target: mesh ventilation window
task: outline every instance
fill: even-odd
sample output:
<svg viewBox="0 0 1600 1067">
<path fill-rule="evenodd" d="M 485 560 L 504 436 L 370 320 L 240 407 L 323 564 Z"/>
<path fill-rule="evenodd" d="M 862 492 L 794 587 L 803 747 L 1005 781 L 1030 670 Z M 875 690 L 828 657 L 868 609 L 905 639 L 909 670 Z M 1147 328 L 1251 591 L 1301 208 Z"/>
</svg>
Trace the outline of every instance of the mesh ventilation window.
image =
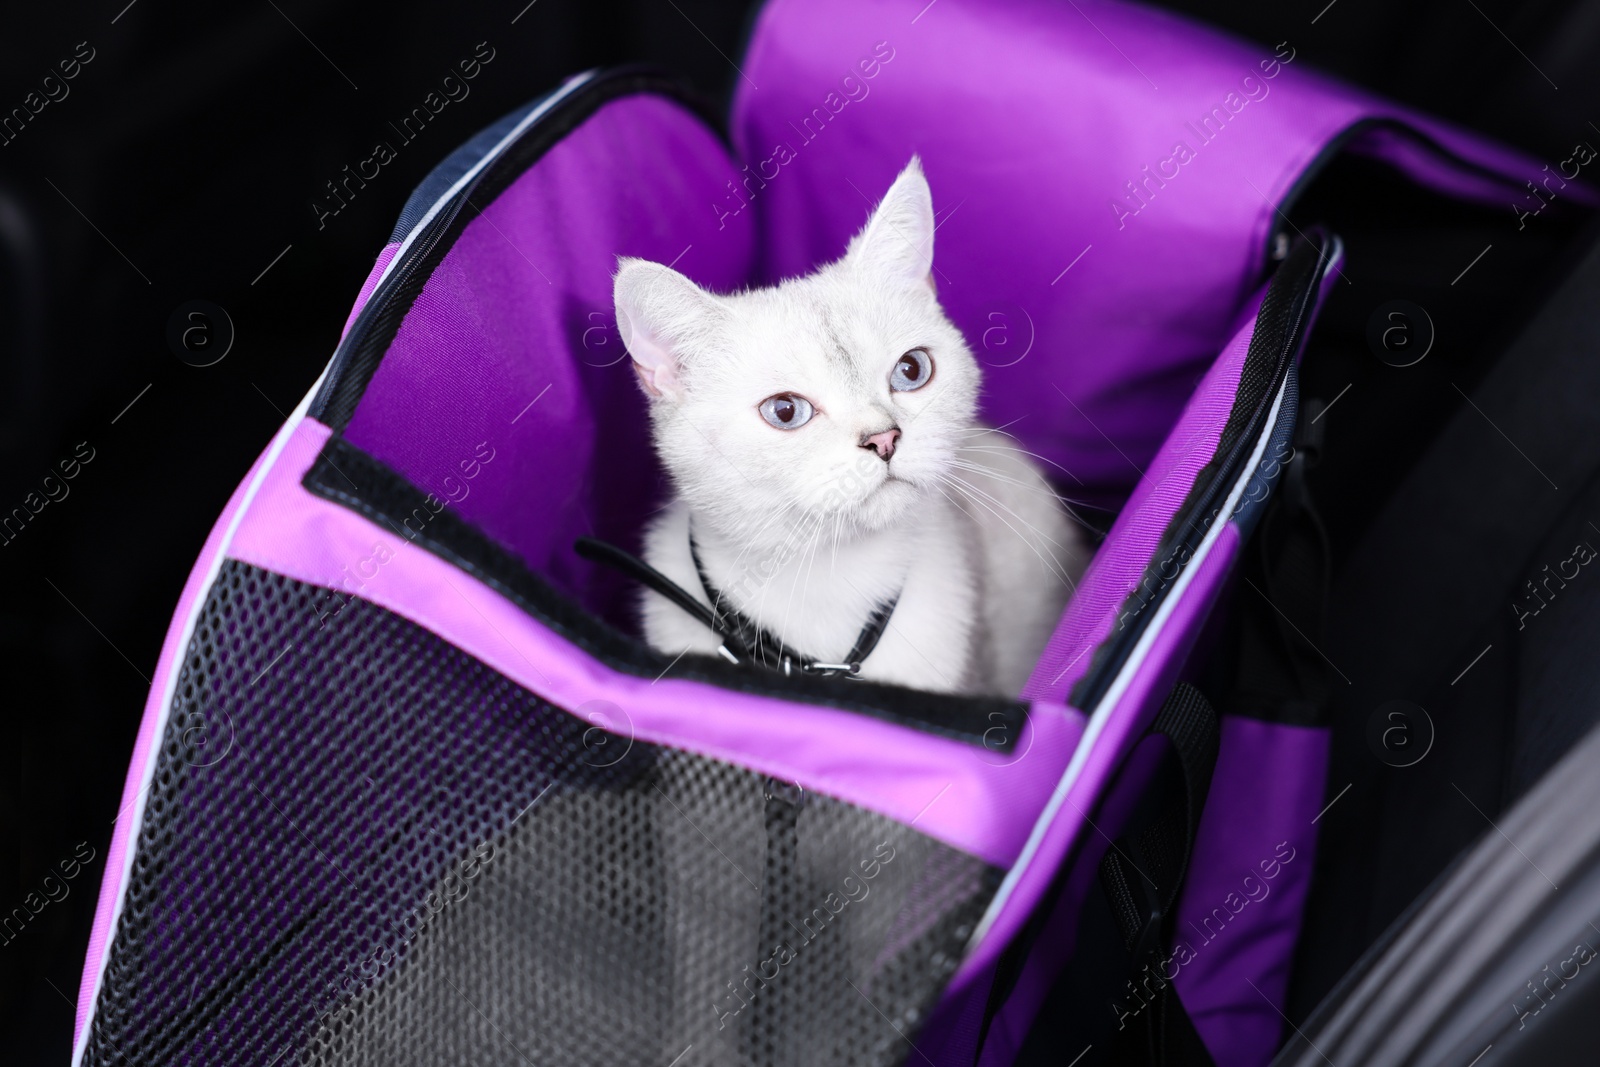
<svg viewBox="0 0 1600 1067">
<path fill-rule="evenodd" d="M 465 1065 L 590 1064 L 894 1064 L 916 1056 L 910 1043 L 998 883 L 999 871 L 882 816 L 717 761 L 607 733 L 535 696 L 423 628 L 362 600 L 228 561 L 208 595 L 184 661 L 148 796 L 123 909 L 93 1020 L 85 1064 Z"/>
</svg>

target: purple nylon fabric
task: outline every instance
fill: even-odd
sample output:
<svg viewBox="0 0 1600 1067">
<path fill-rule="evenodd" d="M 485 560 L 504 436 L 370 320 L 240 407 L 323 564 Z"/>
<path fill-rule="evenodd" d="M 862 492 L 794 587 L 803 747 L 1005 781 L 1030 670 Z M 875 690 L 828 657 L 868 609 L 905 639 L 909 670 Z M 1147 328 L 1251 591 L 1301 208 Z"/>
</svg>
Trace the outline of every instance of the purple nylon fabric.
<svg viewBox="0 0 1600 1067">
<path fill-rule="evenodd" d="M 579 531 L 631 544 L 660 489 L 640 397 L 611 322 L 610 277 L 617 253 L 666 261 L 713 290 L 799 273 L 837 255 L 913 150 L 923 156 L 940 214 L 936 278 L 945 304 L 987 367 L 986 413 L 1056 465 L 1067 493 L 1089 504 L 1123 509 L 1025 692 L 1055 708 L 1083 674 L 1200 466 L 1210 458 L 1237 387 L 1276 204 L 1334 135 L 1366 117 L 1406 118 L 1464 156 L 1516 176 L 1510 184 L 1462 171 L 1384 129 L 1368 130 L 1350 144 L 1452 195 L 1494 202 L 1541 176 L 1539 165 L 1317 77 L 1288 52 L 1239 43 L 1162 13 L 1122 4 L 998 0 L 981 6 L 904 0 L 773 0 L 760 15 L 732 121 L 744 171 L 697 119 L 665 100 L 635 96 L 606 105 L 481 211 L 427 282 L 346 429 L 348 439 L 437 495 L 548 578 L 598 607 L 594 577 L 568 550 Z M 984 939 L 964 964 L 931 1031 L 971 1035 L 973 1002 L 1070 845 L 1086 830 L 1073 809 L 1088 810 L 1170 687 L 1239 550 L 1236 528 L 1227 526 L 1104 726 L 1062 808 Z M 1250 941 L 1260 952 L 1204 955 L 1180 988 L 1208 1022 L 1201 1032 L 1246 1056 L 1273 1043 L 1228 991 L 1237 977 L 1285 967 L 1304 887 L 1286 881 L 1257 915 L 1276 920 Z M 333 583 L 338 558 L 291 540 L 301 513 L 247 523 L 242 542 L 264 566 Z M 1070 945 L 1052 944 L 996 1020 L 992 1058 L 1009 1056 Z M 783 770 L 796 758 L 776 734 L 728 731 L 716 740 L 723 757 Z M 372 594 L 402 614 L 425 615 L 452 641 L 479 623 L 431 598 L 424 581 L 402 595 Z M 563 674 L 561 697 L 624 685 L 584 659 L 544 650 L 540 663 Z M 944 832 L 997 859 L 1015 847 L 1014 836 L 979 837 L 957 818 Z M 512 675 L 524 671 L 487 638 L 477 652 Z M 709 690 L 699 699 L 726 712 L 745 698 Z M 669 743 L 705 749 L 678 717 Z M 803 753 L 820 768 L 840 755 L 819 742 Z M 1202 856 L 1210 875 L 1229 866 L 1216 842 Z M 877 768 L 863 757 L 846 776 L 864 783 Z M 387 261 L 383 256 L 356 304 L 364 303 Z M 1031 823 L 1038 802 L 1030 796 L 1017 822 Z M 1049 755 L 1065 757 L 1064 727 Z M 881 802 L 897 812 L 911 794 Z"/>
<path fill-rule="evenodd" d="M 744 766 L 889 816 L 1000 868 L 1010 867 L 1083 734 L 1080 713 L 1048 702 L 1034 702 L 1014 751 L 1001 756 L 975 745 L 849 711 L 727 690 L 667 674 L 656 680 L 627 675 L 600 663 L 488 586 L 383 526 L 306 490 L 301 479 L 329 437 L 329 428 L 307 417 L 299 423 L 239 524 L 227 556 L 308 583 L 346 591 L 410 619 L 549 702 L 620 734 Z M 388 557 L 369 577 L 361 562 Z"/>
<path fill-rule="evenodd" d="M 952 981 L 945 1004 L 955 1004 L 969 984 L 981 979 L 994 965 L 1001 951 L 1021 930 L 1035 905 L 1042 899 L 1056 870 L 1080 835 L 1092 833 L 1080 813 L 1091 811 L 1116 773 L 1123 760 L 1159 710 L 1224 587 L 1240 548 L 1237 525 L 1225 523 L 1210 553 L 1191 565 L 1194 575 L 1175 603 L 1167 624 L 1155 634 L 1147 656 L 1133 673 L 1116 706 L 1102 712 L 1103 724 L 1054 818 L 1042 828 L 1033 857 L 1016 875 L 1015 887 L 998 911 L 986 936 L 970 953 Z M 1006 1004 L 1005 1012 L 1015 1012 L 1017 1033 L 1023 1029 L 1035 1009 L 1025 997 Z M 1046 970 L 1035 971 L 1033 980 L 1042 982 L 1065 962 L 1065 958 L 1050 958 Z"/>
<path fill-rule="evenodd" d="M 1128 596 L 1137 588 L 1166 528 L 1192 486 L 1198 471 L 1211 460 L 1234 400 L 1263 291 L 1249 303 L 1244 320 L 1200 382 L 1158 455 L 1150 462 L 1111 531 L 1085 573 L 1023 692 L 1031 696 L 1049 695 L 1063 701 L 1091 664 L 1093 650 L 1117 628 Z"/>
<path fill-rule="evenodd" d="M 1323 803 L 1329 738 L 1326 729 L 1282 725 L 1233 716 L 1223 717 L 1218 760 L 1178 910 L 1175 944 L 1186 943 L 1194 957 L 1179 967 L 1173 983 L 1216 1063 L 1252 1067 L 1267 1064 L 1279 1043 L 1290 968 L 1315 861 L 1316 818 Z"/>
<path fill-rule="evenodd" d="M 995 971 L 992 965 L 973 980 L 962 985 L 948 988 L 916 1039 L 919 1062 L 930 1062 L 936 1067 L 970 1067 L 974 1063 Z"/>
<path fill-rule="evenodd" d="M 384 272 L 399 250 L 401 242 L 391 242 L 381 250 L 372 269 L 363 284 L 341 332 L 341 339 L 347 334 L 374 291 Z"/>
<path fill-rule="evenodd" d="M 82 1041 L 103 959 L 113 933 L 111 920 L 123 888 L 123 875 L 133 843 L 131 836 L 137 819 L 123 816 L 131 812 L 141 799 L 145 769 L 154 758 L 165 710 L 161 703 L 172 672 L 178 669 L 184 653 L 183 638 L 188 618 L 205 593 L 212 566 L 225 549 L 229 530 L 244 505 L 250 488 L 275 446 L 271 444 L 259 455 L 213 525 L 185 583 L 159 655 L 130 760 L 111 843 L 108 849 L 76 1004 L 74 1031 L 74 1048 Z M 282 427 L 273 443 L 290 435 L 289 426 Z"/>
<path fill-rule="evenodd" d="M 1004 1067 L 1015 1059 L 1024 1044 L 1036 1015 L 1074 948 L 1083 904 L 1090 894 L 1098 892 L 1099 867 L 1112 839 L 1118 836 L 1152 778 L 1168 745 L 1162 740 L 1147 739 L 1135 747 L 1094 818 L 1099 831 L 1086 839 L 1054 907 L 1023 967 L 1012 992 L 992 1022 L 979 1061 L 980 1067 Z"/>
<path fill-rule="evenodd" d="M 1511 200 L 1507 201 L 1504 181 L 1457 165 L 1424 148 L 1391 127 L 1380 126 L 1362 131 L 1349 142 L 1348 151 L 1390 163 L 1427 187 L 1459 199 L 1512 207 L 1513 213 L 1527 209 L 1513 206 L 1521 200 L 1533 206 L 1535 194 L 1520 183 L 1533 181 L 1542 197 L 1557 197 L 1590 207 L 1600 203 L 1600 191 L 1585 182 L 1565 180 L 1554 165 L 1544 164 L 1502 146 L 1433 119 L 1397 109 L 1391 104 L 1375 101 L 1384 115 L 1403 114 L 1410 125 L 1430 136 L 1450 152 L 1515 179 Z"/>
<path fill-rule="evenodd" d="M 940 297 L 987 366 L 986 413 L 1065 470 L 1064 490 L 1093 505 L 1116 506 L 1126 497 L 1230 332 L 1237 310 L 1260 282 L 1273 208 L 1331 138 L 1360 119 L 1385 116 L 1408 120 L 1467 157 L 1515 175 L 1511 184 L 1467 177 L 1380 132 L 1363 136 L 1358 146 L 1451 193 L 1502 204 L 1542 172 L 1539 164 L 1312 73 L 1289 43 L 1279 50 L 1241 42 L 1174 16 L 1129 4 L 1100 2 L 868 0 L 771 0 L 759 18 L 737 90 L 732 131 L 748 170 L 739 190 L 715 192 L 704 210 L 732 222 L 758 215 L 765 276 L 793 276 L 837 255 L 914 151 L 922 157 L 940 219 L 934 260 Z"/>
<path fill-rule="evenodd" d="M 345 431 L 346 437 L 431 492 L 554 582 L 583 596 L 594 571 L 569 550 L 579 532 L 635 545 L 644 519 L 660 493 L 643 401 L 614 326 L 610 283 L 618 254 L 669 262 L 701 284 L 724 290 L 744 284 L 750 270 L 753 229 L 746 223 L 717 228 L 715 219 L 683 208 L 735 175 L 726 150 L 699 118 L 660 97 L 635 95 L 606 104 L 481 210 L 435 270 L 407 316 Z M 671 162 L 641 170 L 641 159 Z M 601 588 L 617 588 L 607 573 Z"/>
</svg>

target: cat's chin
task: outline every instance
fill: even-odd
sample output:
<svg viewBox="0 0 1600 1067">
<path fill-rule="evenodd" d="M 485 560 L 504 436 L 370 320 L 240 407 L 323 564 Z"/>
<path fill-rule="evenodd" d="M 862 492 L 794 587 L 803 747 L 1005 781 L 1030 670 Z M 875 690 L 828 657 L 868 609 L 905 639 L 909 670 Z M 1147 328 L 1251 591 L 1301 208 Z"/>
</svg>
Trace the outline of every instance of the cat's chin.
<svg viewBox="0 0 1600 1067">
<path fill-rule="evenodd" d="M 871 532 L 880 532 L 903 522 L 925 495 L 921 487 L 904 478 L 890 474 L 856 506 L 854 517 L 860 527 Z"/>
</svg>

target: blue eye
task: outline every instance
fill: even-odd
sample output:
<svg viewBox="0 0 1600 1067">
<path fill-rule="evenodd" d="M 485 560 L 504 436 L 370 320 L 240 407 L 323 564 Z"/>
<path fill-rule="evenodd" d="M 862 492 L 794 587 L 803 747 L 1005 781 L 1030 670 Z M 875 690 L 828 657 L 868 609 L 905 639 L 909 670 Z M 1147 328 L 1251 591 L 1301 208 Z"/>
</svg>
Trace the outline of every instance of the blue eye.
<svg viewBox="0 0 1600 1067">
<path fill-rule="evenodd" d="M 792 430 L 801 427 L 810 420 L 814 412 L 813 405 L 805 398 L 795 394 L 786 393 L 775 395 L 764 400 L 759 406 L 759 410 L 764 420 L 774 427 L 783 430 Z"/>
<path fill-rule="evenodd" d="M 890 386 L 893 391 L 913 391 L 921 388 L 932 378 L 934 369 L 933 362 L 930 354 L 924 348 L 914 348 L 900 357 L 890 375 Z"/>
</svg>

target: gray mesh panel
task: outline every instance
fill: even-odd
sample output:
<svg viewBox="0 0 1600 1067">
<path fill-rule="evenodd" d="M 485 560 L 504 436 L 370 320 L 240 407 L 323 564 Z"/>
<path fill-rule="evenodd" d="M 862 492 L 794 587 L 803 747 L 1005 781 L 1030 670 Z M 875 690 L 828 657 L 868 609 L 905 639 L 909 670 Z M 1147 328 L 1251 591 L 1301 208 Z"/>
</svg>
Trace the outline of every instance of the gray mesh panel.
<svg viewBox="0 0 1600 1067">
<path fill-rule="evenodd" d="M 997 883 L 998 871 L 884 817 L 706 758 L 595 732 L 586 722 L 539 699 L 428 631 L 370 604 L 229 561 L 208 597 L 183 665 L 91 1034 L 85 1064 L 672 1064 L 890 1064 L 917 1057 L 908 1042 L 956 964 L 960 949 Z"/>
</svg>

